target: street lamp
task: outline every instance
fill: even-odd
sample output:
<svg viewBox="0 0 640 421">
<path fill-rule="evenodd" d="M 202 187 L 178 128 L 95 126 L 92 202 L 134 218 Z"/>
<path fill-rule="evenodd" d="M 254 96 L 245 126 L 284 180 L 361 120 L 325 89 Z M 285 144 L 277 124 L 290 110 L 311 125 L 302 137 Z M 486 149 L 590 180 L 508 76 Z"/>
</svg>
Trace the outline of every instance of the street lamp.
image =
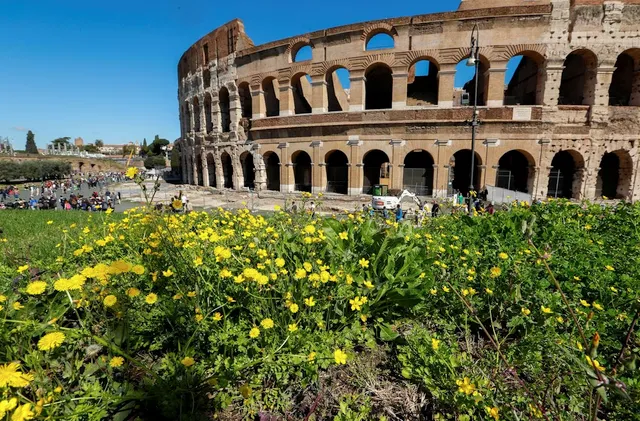
<svg viewBox="0 0 640 421">
<path fill-rule="evenodd" d="M 473 215 L 473 201 L 471 193 L 474 189 L 475 157 L 475 142 L 477 126 L 479 125 L 477 104 L 478 100 L 479 65 L 480 61 L 479 52 L 479 28 L 477 22 L 473 27 L 471 34 L 471 38 L 470 55 L 467 61 L 467 66 L 474 67 L 475 71 L 474 95 L 473 108 L 473 114 L 471 124 L 472 129 L 471 158 L 471 165 L 469 191 L 469 200 L 468 207 L 469 215 Z"/>
</svg>

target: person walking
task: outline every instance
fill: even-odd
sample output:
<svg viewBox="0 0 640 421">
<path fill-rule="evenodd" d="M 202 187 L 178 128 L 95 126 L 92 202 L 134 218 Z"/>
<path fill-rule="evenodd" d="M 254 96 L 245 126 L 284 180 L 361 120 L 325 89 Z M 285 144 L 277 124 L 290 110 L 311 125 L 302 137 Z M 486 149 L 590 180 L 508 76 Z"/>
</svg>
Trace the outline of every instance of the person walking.
<svg viewBox="0 0 640 421">
<path fill-rule="evenodd" d="M 433 201 L 432 209 L 431 211 L 431 215 L 433 218 L 437 217 L 440 209 L 440 207 L 437 201 Z"/>
<path fill-rule="evenodd" d="M 314 218 L 315 216 L 316 210 L 316 206 L 314 202 L 312 202 L 314 201 L 310 202 L 310 209 L 311 217 Z"/>
<path fill-rule="evenodd" d="M 400 204 L 398 204 L 395 212 L 396 222 L 400 222 L 403 218 L 403 212 Z"/>
</svg>

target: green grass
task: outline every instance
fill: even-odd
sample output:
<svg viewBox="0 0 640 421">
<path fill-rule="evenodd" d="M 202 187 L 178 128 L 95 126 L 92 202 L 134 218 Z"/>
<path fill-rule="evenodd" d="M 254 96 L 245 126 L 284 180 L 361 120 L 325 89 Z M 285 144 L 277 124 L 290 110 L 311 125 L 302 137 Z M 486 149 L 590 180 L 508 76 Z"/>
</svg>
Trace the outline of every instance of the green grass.
<svg viewBox="0 0 640 421">
<path fill-rule="evenodd" d="M 1 210 L 0 215 L 0 228 L 3 232 L 0 237 L 0 265 L 14 266 L 27 263 L 31 265 L 51 262 L 57 257 L 56 246 L 65 234 L 61 230 L 67 229 L 68 233 L 81 232 L 83 227 L 101 225 L 106 215 L 99 213 L 94 213 L 78 211 L 42 211 L 20 210 Z M 124 218 L 123 214 L 114 213 L 109 216 L 109 220 L 118 220 Z M 76 227 L 71 230 L 70 226 L 75 223 Z M 53 221 L 49 225 L 48 221 Z"/>
</svg>

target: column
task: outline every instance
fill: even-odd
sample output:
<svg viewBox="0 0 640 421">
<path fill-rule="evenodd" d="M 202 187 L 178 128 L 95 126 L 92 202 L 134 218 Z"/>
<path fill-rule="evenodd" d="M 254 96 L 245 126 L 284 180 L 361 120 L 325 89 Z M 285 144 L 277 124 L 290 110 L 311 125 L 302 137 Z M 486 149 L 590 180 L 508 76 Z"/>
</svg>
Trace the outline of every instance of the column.
<svg viewBox="0 0 640 421">
<path fill-rule="evenodd" d="M 199 180 L 197 168 L 197 163 L 198 155 L 197 157 L 197 152 L 194 148 L 193 152 L 192 163 L 191 169 L 192 167 L 192 184 L 197 185 L 199 184 Z"/>
<path fill-rule="evenodd" d="M 199 107 L 200 131 L 201 132 L 206 133 L 207 129 L 206 124 L 207 120 L 206 119 L 205 108 L 204 97 L 202 96 L 198 96 Z"/>
<path fill-rule="evenodd" d="M 265 109 L 266 111 L 264 96 L 264 92 L 259 84 L 251 87 L 252 107 L 252 118 L 257 119 L 265 117 Z"/>
<path fill-rule="evenodd" d="M 446 153 L 447 149 L 451 144 L 451 140 L 436 140 L 434 144 L 438 147 L 435 159 L 434 168 L 434 191 L 433 193 L 434 197 L 447 197 L 449 178 L 451 172 L 449 166 L 449 160 L 450 156 Z"/>
<path fill-rule="evenodd" d="M 210 185 L 208 166 L 208 164 L 206 156 L 206 152 L 203 147 L 201 150 L 201 162 L 202 168 L 203 186 L 205 187 L 209 187 Z"/>
<path fill-rule="evenodd" d="M 289 142 L 279 143 L 278 148 L 280 151 L 280 192 L 292 192 L 294 189 L 294 182 L 293 165 L 290 161 L 289 150 Z"/>
<path fill-rule="evenodd" d="M 564 66 L 562 62 L 556 63 L 548 63 L 545 70 L 545 83 L 543 97 L 543 106 L 556 107 L 558 104 L 559 94 L 563 69 L 564 71 Z"/>
<path fill-rule="evenodd" d="M 224 189 L 224 170 L 222 164 L 221 158 L 221 154 L 218 148 L 214 148 L 214 159 L 216 175 L 216 188 L 220 190 Z"/>
<path fill-rule="evenodd" d="M 365 83 L 364 70 L 354 70 L 350 75 L 350 92 L 349 111 L 361 111 L 365 109 Z"/>
<path fill-rule="evenodd" d="M 406 68 L 402 68 L 398 69 L 393 69 L 392 107 L 394 109 L 403 109 L 406 107 L 407 95 L 407 88 L 408 74 Z"/>
<path fill-rule="evenodd" d="M 547 159 L 545 151 L 551 143 L 551 139 L 539 139 L 538 143 L 540 146 L 540 160 L 537 167 L 535 167 L 536 175 L 535 186 L 533 192 L 532 200 L 543 200 L 547 198 L 550 173 L 553 168 L 550 163 L 553 157 Z"/>
<path fill-rule="evenodd" d="M 279 80 L 280 104 L 280 116 L 287 116 L 295 114 L 295 107 L 293 95 L 293 90 L 290 83 L 290 80 Z"/>
<path fill-rule="evenodd" d="M 190 147 L 187 151 L 187 166 L 188 180 L 188 184 L 194 184 L 193 171 L 193 151 Z"/>
<path fill-rule="evenodd" d="M 243 168 L 239 158 L 240 154 L 237 147 L 233 147 L 231 152 L 231 157 L 233 169 L 233 176 L 234 190 L 240 191 L 244 190 L 244 183 Z"/>
<path fill-rule="evenodd" d="M 186 184 L 187 182 L 187 166 L 186 161 L 185 150 L 181 149 L 180 157 L 181 161 L 181 180 L 182 184 Z"/>
<path fill-rule="evenodd" d="M 221 125 L 220 110 L 219 97 L 217 93 L 212 94 L 211 107 L 211 111 L 212 133 L 214 134 L 221 133 Z"/>
<path fill-rule="evenodd" d="M 438 74 L 438 106 L 442 108 L 448 108 L 453 107 L 453 103 L 454 81 L 456 72 L 455 68 L 457 64 L 443 64 Z"/>
<path fill-rule="evenodd" d="M 312 88 L 312 113 L 327 113 L 328 108 L 327 84 L 324 78 L 326 75 L 314 75 L 311 82 Z"/>
<path fill-rule="evenodd" d="M 395 189 L 402 190 L 403 186 L 403 172 L 404 168 L 402 152 L 403 149 L 406 145 L 406 141 L 402 140 L 391 140 L 390 145 L 392 146 L 391 167 L 391 178 L 390 182 L 391 184 L 390 188 Z"/>
<path fill-rule="evenodd" d="M 606 123 L 609 118 L 609 91 L 615 67 L 611 66 L 602 66 L 597 69 L 595 89 L 594 96 L 595 96 L 594 103 L 592 106 L 592 111 L 590 116 L 591 122 Z"/>
<path fill-rule="evenodd" d="M 349 161 L 350 164 L 349 169 L 349 184 L 348 195 L 361 195 L 363 190 L 363 166 L 360 146 L 363 144 L 358 135 L 353 135 L 349 137 L 347 144 L 350 148 Z"/>
<path fill-rule="evenodd" d="M 312 156 L 312 193 L 315 194 L 326 191 L 326 171 L 324 159 L 322 155 L 323 147 L 323 141 L 313 141 L 311 145 L 313 149 Z"/>
<path fill-rule="evenodd" d="M 242 115 L 241 111 L 239 95 L 237 86 L 234 91 L 230 93 L 230 132 L 237 132 L 240 120 Z"/>
<path fill-rule="evenodd" d="M 508 62 L 499 62 L 497 63 L 492 63 L 495 67 L 490 68 L 485 74 L 485 78 L 489 78 L 488 79 L 487 107 L 502 107 L 504 103 L 505 75 L 507 70 L 506 66 Z"/>
<path fill-rule="evenodd" d="M 189 116 L 190 120 L 189 125 L 190 123 L 189 129 L 190 127 L 190 133 L 193 133 L 195 130 L 195 123 L 194 108 L 192 102 L 189 102 L 188 104 L 189 112 Z"/>
</svg>

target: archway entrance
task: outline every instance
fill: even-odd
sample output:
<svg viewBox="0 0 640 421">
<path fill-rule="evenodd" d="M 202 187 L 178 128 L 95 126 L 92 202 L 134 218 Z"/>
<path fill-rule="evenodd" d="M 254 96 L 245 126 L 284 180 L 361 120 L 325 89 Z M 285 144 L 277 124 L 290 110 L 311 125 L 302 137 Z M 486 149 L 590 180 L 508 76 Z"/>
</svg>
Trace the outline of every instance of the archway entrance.
<svg viewBox="0 0 640 421">
<path fill-rule="evenodd" d="M 364 178 L 363 183 L 363 193 L 368 194 L 372 194 L 373 186 L 377 184 L 381 184 L 382 179 L 388 178 L 388 172 L 387 165 L 390 161 L 386 153 L 380 150 L 373 150 L 366 153 L 363 158 L 363 174 Z"/>
<path fill-rule="evenodd" d="M 223 152 L 221 156 L 221 161 L 223 169 L 224 181 L 224 187 L 232 189 L 234 188 L 233 179 L 233 166 L 232 161 L 230 156 L 227 152 Z"/>
<path fill-rule="evenodd" d="M 464 149 L 459 151 L 454 154 L 455 163 L 454 164 L 454 175 L 452 184 L 452 188 L 457 191 L 466 196 L 469 192 L 471 164 L 471 150 Z M 474 189 L 479 192 L 480 186 L 480 167 L 482 164 L 480 156 L 476 151 L 474 161 Z"/>
<path fill-rule="evenodd" d="M 369 110 L 382 109 L 388 109 L 392 108 L 392 97 L 393 83 L 392 72 L 390 68 L 383 64 L 377 64 L 368 69 L 365 74 L 365 109 Z"/>
<path fill-rule="evenodd" d="M 254 164 L 253 155 L 248 152 L 244 152 L 240 158 L 242 166 L 243 172 L 244 183 L 244 187 L 247 187 L 251 189 L 255 188 L 255 168 Z"/>
<path fill-rule="evenodd" d="M 326 154 L 325 159 L 326 166 L 327 184 L 326 191 L 334 193 L 347 194 L 348 192 L 348 157 L 341 151 L 335 150 L 337 151 L 332 151 Z"/>
<path fill-rule="evenodd" d="M 591 51 L 585 50 L 578 50 L 568 55 L 564 63 L 564 69 L 562 75 L 558 101 L 558 105 L 592 105 L 595 91 L 595 70 L 597 66 L 597 58 Z"/>
<path fill-rule="evenodd" d="M 197 184 L 201 186 L 205 185 L 204 184 L 203 169 L 202 162 L 202 158 L 199 154 L 196 158 L 197 178 Z"/>
<path fill-rule="evenodd" d="M 548 192 L 547 196 L 557 198 L 571 198 L 578 197 L 580 193 L 580 179 L 578 171 L 582 168 L 583 164 L 582 158 L 577 152 L 564 150 L 557 153 L 554 157 L 551 164 L 552 168 L 549 175 Z"/>
<path fill-rule="evenodd" d="M 404 160 L 403 179 L 404 189 L 408 190 L 420 196 L 431 196 L 433 192 L 433 167 L 434 161 L 432 155 L 422 149 L 408 153 Z"/>
<path fill-rule="evenodd" d="M 596 197 L 604 197 L 612 199 L 623 199 L 628 198 L 631 181 L 633 163 L 627 151 L 621 150 L 605 153 L 600 163 L 596 187 Z"/>
<path fill-rule="evenodd" d="M 217 186 L 216 179 L 216 174 L 215 161 L 213 156 L 210 152 L 207 156 L 207 163 L 209 179 L 209 186 L 215 187 Z"/>
<path fill-rule="evenodd" d="M 540 68 L 544 62 L 544 58 L 537 53 L 531 52 L 525 52 L 510 59 L 507 65 L 507 89 L 505 90 L 504 105 L 532 105 L 541 104 L 544 89 L 543 78 L 539 76 Z"/>
<path fill-rule="evenodd" d="M 532 186 L 530 182 L 529 168 L 532 164 L 529 158 L 519 151 L 514 150 L 508 152 L 501 157 L 498 164 L 499 167 L 496 176 L 496 187 L 503 188 L 509 190 L 527 193 L 530 192 Z"/>
<path fill-rule="evenodd" d="M 411 106 L 434 105 L 438 105 L 438 92 L 439 86 L 438 67 L 434 62 L 427 60 L 420 60 L 410 66 L 407 81 L 407 105 Z"/>
<path fill-rule="evenodd" d="M 300 191 L 311 192 L 312 183 L 311 166 L 311 158 L 305 151 L 298 151 L 293 154 L 292 158 L 292 162 L 294 166 L 294 191 Z"/>
<path fill-rule="evenodd" d="M 274 152 L 268 152 L 263 157 L 265 164 L 266 169 L 267 185 L 267 190 L 280 191 L 280 161 L 278 155 Z"/>
</svg>

